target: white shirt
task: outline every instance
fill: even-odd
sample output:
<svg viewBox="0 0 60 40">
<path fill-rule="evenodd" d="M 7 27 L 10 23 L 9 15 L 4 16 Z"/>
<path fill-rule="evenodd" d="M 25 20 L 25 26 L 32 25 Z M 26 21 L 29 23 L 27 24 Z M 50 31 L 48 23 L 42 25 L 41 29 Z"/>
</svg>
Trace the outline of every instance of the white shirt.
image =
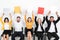
<svg viewBox="0 0 60 40">
<path fill-rule="evenodd" d="M 9 24 L 7 23 L 4 24 L 4 29 L 7 30 L 9 30 Z"/>
<path fill-rule="evenodd" d="M 39 25 L 37 31 L 42 31 L 40 24 Z"/>
<path fill-rule="evenodd" d="M 15 31 L 20 32 L 18 31 L 22 31 L 22 27 L 23 27 L 22 21 L 18 22 L 14 22 L 14 25 L 13 23 Z"/>
<path fill-rule="evenodd" d="M 53 22 L 51 22 L 51 26 L 50 27 L 49 32 L 55 32 L 55 27 Z"/>
</svg>

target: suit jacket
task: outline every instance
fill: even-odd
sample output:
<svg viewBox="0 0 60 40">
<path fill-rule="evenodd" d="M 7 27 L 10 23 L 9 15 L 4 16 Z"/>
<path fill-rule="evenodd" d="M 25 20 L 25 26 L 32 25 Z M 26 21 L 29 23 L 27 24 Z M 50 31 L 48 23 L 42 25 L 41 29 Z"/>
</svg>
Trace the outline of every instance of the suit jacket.
<svg viewBox="0 0 60 40">
<path fill-rule="evenodd" d="M 35 25 L 36 23 L 35 34 L 37 32 L 38 26 L 39 25 L 37 21 L 36 20 L 37 17 L 35 17 Z M 43 33 L 44 31 L 43 26 L 41 24 L 41 27 L 42 31 L 39 31 Z M 44 23 L 45 19 L 45 17 L 43 17 L 43 21 L 42 24 Z"/>
<path fill-rule="evenodd" d="M 48 20 L 48 16 L 46 16 L 46 21 L 48 25 L 45 30 L 45 32 L 48 32 L 50 28 L 51 22 L 52 21 Z M 60 17 L 58 17 L 58 18 L 55 22 L 55 19 L 53 22 L 55 26 L 55 32 L 52 33 L 57 33 L 57 29 L 56 24 L 60 19 Z"/>
</svg>

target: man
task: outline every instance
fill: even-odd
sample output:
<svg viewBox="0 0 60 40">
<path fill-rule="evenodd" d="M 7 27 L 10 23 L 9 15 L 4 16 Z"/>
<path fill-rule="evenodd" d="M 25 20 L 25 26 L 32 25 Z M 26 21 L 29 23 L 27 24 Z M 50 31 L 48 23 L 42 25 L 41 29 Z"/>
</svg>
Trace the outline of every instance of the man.
<svg viewBox="0 0 60 40">
<path fill-rule="evenodd" d="M 47 33 L 48 39 L 50 40 L 52 36 L 53 37 L 56 38 L 53 40 L 58 40 L 59 38 L 57 34 L 57 29 L 56 24 L 60 19 L 59 14 L 58 16 L 58 12 L 56 12 L 56 14 L 58 18 L 55 22 L 53 15 L 52 17 L 51 15 L 49 20 L 48 21 L 48 17 L 51 12 L 50 10 L 46 17 L 46 21 L 48 25 L 46 29 L 45 30 Z"/>
<path fill-rule="evenodd" d="M 15 37 L 18 36 L 20 37 L 20 40 L 24 40 L 24 37 L 22 29 L 23 27 L 22 21 L 20 16 L 17 16 L 16 20 L 17 21 L 13 23 L 13 27 L 15 30 L 14 34 L 12 36 L 12 40 L 15 40 Z"/>
</svg>

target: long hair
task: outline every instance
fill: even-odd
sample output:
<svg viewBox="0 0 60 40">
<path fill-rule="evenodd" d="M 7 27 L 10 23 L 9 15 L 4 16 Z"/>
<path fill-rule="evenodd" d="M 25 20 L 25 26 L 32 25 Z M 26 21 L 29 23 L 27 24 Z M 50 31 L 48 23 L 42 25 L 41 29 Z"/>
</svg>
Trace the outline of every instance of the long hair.
<svg viewBox="0 0 60 40">
<path fill-rule="evenodd" d="M 31 17 L 28 17 L 27 21 L 28 23 L 30 18 L 31 20 L 30 22 L 32 22 L 32 20 Z"/>
<path fill-rule="evenodd" d="M 9 23 L 9 19 L 6 17 L 5 16 L 4 22 L 6 22 L 6 18 Z"/>
</svg>

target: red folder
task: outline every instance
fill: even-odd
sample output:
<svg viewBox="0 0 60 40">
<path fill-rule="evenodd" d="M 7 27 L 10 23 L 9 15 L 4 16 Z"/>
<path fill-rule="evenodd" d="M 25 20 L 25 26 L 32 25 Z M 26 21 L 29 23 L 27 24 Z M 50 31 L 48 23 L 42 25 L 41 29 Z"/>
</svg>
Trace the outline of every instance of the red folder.
<svg viewBox="0 0 60 40">
<path fill-rule="evenodd" d="M 44 12 L 44 8 L 42 7 L 38 7 L 38 14 L 43 14 Z"/>
</svg>

